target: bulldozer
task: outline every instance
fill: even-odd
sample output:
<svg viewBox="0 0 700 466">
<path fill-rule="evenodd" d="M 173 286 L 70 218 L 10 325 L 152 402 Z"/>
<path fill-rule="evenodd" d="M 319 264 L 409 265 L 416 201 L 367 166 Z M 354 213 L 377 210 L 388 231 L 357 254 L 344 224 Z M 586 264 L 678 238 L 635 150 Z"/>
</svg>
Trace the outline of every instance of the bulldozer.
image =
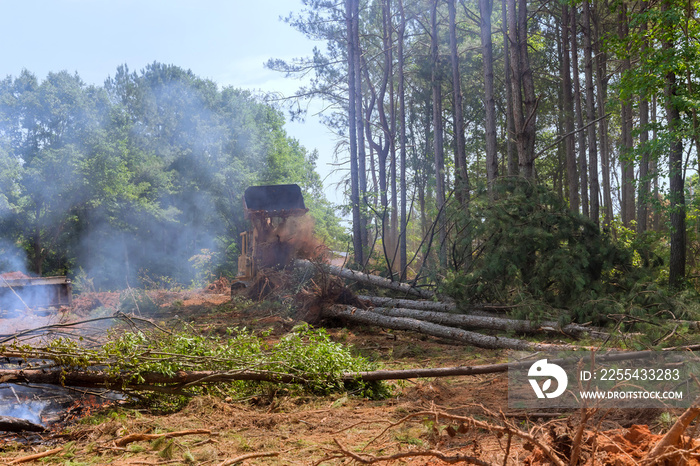
<svg viewBox="0 0 700 466">
<path fill-rule="evenodd" d="M 300 186 L 294 184 L 279 185 L 251 186 L 245 190 L 243 198 L 245 220 L 250 221 L 250 229 L 240 234 L 241 238 L 241 253 L 238 260 L 238 274 L 234 286 L 245 286 L 254 280 L 259 271 L 266 268 L 282 268 L 293 258 L 294 246 L 287 240 L 291 237 L 287 227 L 289 218 L 303 216 L 309 211 L 305 206 Z"/>
</svg>

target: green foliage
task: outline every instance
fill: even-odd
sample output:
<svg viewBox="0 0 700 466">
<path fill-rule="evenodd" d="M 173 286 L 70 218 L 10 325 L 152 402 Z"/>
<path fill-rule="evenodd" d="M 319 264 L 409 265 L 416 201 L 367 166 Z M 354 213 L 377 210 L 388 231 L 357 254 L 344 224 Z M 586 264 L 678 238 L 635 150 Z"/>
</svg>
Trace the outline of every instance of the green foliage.
<svg viewBox="0 0 700 466">
<path fill-rule="evenodd" d="M 199 254 L 190 257 L 189 261 L 196 272 L 195 277 L 192 283 L 194 287 L 203 287 L 210 283 L 215 279 L 214 264 L 215 255 L 210 249 L 202 249 Z"/>
<path fill-rule="evenodd" d="M 601 320 L 611 307 L 603 302 L 610 293 L 630 291 L 633 266 L 632 249 L 612 240 L 587 219 L 572 213 L 557 195 L 544 187 L 530 183 L 522 179 L 506 179 L 495 185 L 496 201 L 489 201 L 486 195 L 479 196 L 471 203 L 469 213 L 460 219 L 463 225 L 462 248 L 473 247 L 473 253 L 463 271 L 455 272 L 448 280 L 445 290 L 460 302 L 471 301 L 537 303 L 533 308 L 542 311 L 554 308 L 565 308 L 573 311 L 572 317 L 577 320 Z"/>
<path fill-rule="evenodd" d="M 287 384 L 287 389 L 296 392 L 307 392 L 323 395 L 338 391 L 342 392 L 347 389 L 339 377 L 344 373 L 370 370 L 374 367 L 363 357 L 353 355 L 347 347 L 332 341 L 324 329 L 314 329 L 302 323 L 274 344 L 268 344 L 262 338 L 245 329 L 229 329 L 227 337 L 211 337 L 198 334 L 191 329 L 170 333 L 142 332 L 114 332 L 107 342 L 98 348 L 86 348 L 79 342 L 64 338 L 58 338 L 50 342 L 42 351 L 42 357 L 52 359 L 65 369 L 102 370 L 114 377 L 126 377 L 127 382 L 143 383 L 143 373 L 156 373 L 174 377 L 178 371 L 257 371 L 273 374 L 298 376 L 303 382 Z M 195 385 L 178 394 L 157 393 L 136 391 L 139 396 L 155 406 L 176 407 L 185 401 L 187 396 L 208 392 L 219 393 L 223 396 L 245 397 L 262 391 L 276 392 L 280 384 L 269 382 L 237 381 L 213 386 Z M 383 396 L 388 393 L 385 385 L 357 383 L 351 384 L 364 396 Z M 38 351 L 30 347 L 15 347 L 31 357 Z"/>
</svg>

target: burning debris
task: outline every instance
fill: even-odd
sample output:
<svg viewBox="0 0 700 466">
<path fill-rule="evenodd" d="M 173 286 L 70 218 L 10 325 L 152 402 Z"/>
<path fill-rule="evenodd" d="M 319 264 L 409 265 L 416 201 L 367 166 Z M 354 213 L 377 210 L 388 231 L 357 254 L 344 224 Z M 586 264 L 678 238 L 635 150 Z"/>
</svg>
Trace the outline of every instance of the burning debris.
<svg viewBox="0 0 700 466">
<path fill-rule="evenodd" d="M 28 385 L 11 383 L 6 376 L 0 379 L 0 399 L 0 431 L 11 432 L 45 432 L 49 426 L 60 425 L 88 412 L 92 409 L 112 402 L 124 397 L 118 394 L 99 389 L 88 393 L 65 387 L 60 384 L 47 384 L 37 383 Z M 29 367 L 27 363 L 21 360 L 9 361 L 0 364 L 0 371 L 21 371 Z"/>
</svg>

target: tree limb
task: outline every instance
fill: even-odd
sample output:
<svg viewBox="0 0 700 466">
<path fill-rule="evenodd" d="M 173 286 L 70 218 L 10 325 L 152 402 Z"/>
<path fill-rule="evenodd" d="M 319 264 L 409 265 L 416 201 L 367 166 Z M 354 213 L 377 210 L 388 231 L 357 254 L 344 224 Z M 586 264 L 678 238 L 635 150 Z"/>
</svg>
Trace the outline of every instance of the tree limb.
<svg viewBox="0 0 700 466">
<path fill-rule="evenodd" d="M 6 464 L 10 465 L 19 464 L 33 461 L 49 456 L 56 454 L 64 450 L 62 446 L 57 448 L 53 449 L 43 452 L 31 455 L 16 459 Z"/>
</svg>

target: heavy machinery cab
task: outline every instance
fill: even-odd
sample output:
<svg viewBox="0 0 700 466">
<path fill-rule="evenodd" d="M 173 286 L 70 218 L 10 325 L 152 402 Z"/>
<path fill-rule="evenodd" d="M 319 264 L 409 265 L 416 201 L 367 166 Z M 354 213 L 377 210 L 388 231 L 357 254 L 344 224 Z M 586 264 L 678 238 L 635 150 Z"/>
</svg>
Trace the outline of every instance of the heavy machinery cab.
<svg viewBox="0 0 700 466">
<path fill-rule="evenodd" d="M 241 254 L 238 261 L 238 280 L 243 281 L 252 280 L 260 269 L 265 268 L 285 266 L 294 250 L 286 240 L 288 233 L 285 228 L 289 218 L 302 216 L 307 213 L 300 187 L 294 183 L 285 185 L 253 186 L 246 189 L 243 197 L 245 218 L 250 221 L 251 229 L 241 234 Z"/>
</svg>

